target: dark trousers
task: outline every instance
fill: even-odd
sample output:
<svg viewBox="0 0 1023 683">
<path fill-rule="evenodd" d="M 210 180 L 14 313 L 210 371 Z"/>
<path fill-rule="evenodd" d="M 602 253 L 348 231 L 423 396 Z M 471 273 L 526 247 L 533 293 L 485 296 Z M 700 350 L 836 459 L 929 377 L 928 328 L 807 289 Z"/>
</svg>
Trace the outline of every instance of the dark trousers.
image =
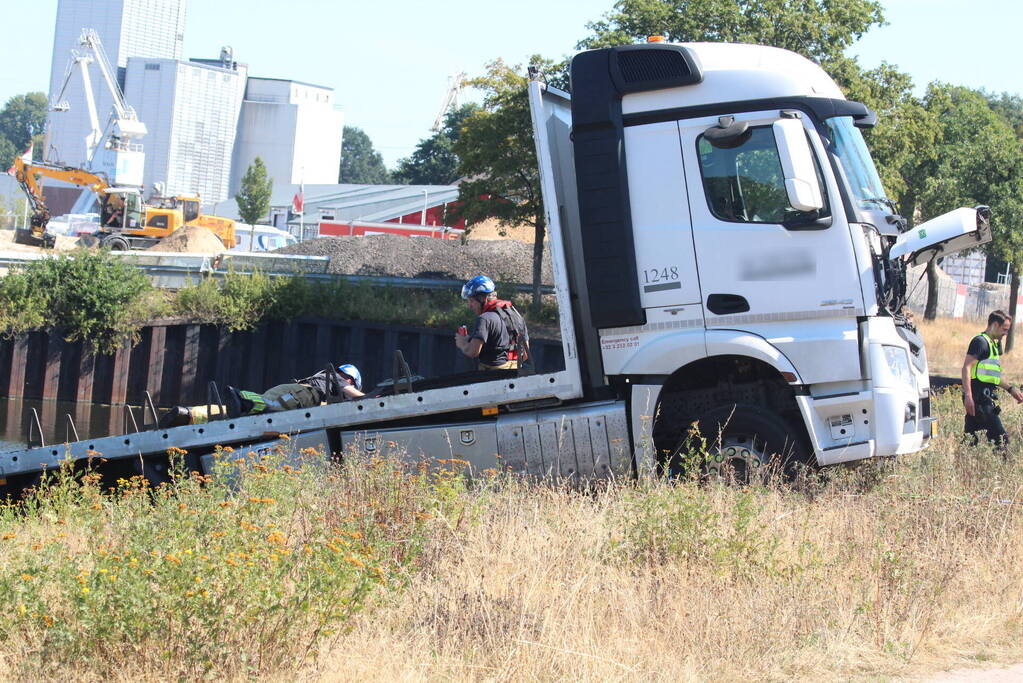
<svg viewBox="0 0 1023 683">
<path fill-rule="evenodd" d="M 1009 440 L 1005 429 L 1000 419 L 997 405 L 992 401 L 976 400 L 975 405 L 975 415 L 966 414 L 964 431 L 972 437 L 974 445 L 979 442 L 979 432 L 985 432 L 988 441 L 995 444 L 1004 449 L 1007 445 Z"/>
</svg>

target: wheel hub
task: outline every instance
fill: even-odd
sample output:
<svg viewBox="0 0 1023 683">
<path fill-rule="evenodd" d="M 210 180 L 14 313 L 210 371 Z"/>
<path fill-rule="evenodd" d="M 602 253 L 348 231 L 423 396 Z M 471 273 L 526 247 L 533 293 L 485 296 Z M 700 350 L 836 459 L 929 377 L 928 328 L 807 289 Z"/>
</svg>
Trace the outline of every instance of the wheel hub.
<svg viewBox="0 0 1023 683">
<path fill-rule="evenodd" d="M 752 475 L 763 463 L 767 462 L 767 455 L 764 451 L 762 443 L 757 444 L 753 437 L 744 435 L 724 435 L 717 447 L 708 450 L 705 468 L 705 474 L 708 479 L 718 479 L 745 482 L 749 481 Z"/>
</svg>

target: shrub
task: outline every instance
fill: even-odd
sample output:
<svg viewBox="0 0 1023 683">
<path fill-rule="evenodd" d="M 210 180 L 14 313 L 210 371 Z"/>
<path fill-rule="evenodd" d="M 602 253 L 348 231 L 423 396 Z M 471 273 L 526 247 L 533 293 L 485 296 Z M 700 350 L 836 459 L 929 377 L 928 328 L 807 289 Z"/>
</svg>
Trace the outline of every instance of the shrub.
<svg viewBox="0 0 1023 683">
<path fill-rule="evenodd" d="M 15 334 L 38 328 L 65 327 L 68 341 L 85 341 L 98 351 L 108 352 L 128 341 L 135 340 L 144 321 L 155 313 L 147 306 L 156 302 L 149 296 L 152 288 L 145 276 L 134 266 L 102 250 L 79 250 L 67 255 L 44 258 L 15 270 L 0 281 L 0 328 L 7 335 Z"/>
<path fill-rule="evenodd" d="M 261 273 L 239 274 L 230 271 L 221 279 L 207 278 L 198 284 L 180 290 L 175 297 L 173 307 L 176 313 L 202 322 L 222 325 L 233 331 L 253 329 L 274 305 L 278 282 Z"/>
</svg>

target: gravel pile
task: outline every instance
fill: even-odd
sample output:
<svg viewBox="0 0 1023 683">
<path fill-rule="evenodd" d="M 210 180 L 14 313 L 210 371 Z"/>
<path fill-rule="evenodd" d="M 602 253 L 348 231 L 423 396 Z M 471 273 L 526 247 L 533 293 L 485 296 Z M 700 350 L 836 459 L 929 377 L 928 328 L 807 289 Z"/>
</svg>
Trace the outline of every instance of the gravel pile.
<svg viewBox="0 0 1023 683">
<path fill-rule="evenodd" d="M 349 237 L 325 237 L 278 249 L 277 253 L 324 256 L 331 257 L 328 272 L 340 274 L 371 275 L 464 280 L 481 273 L 503 282 L 528 283 L 532 282 L 532 245 L 512 240 L 470 241 L 463 245 L 459 241 L 389 235 Z M 549 252 L 545 247 L 543 274 L 543 283 L 554 284 Z"/>
</svg>

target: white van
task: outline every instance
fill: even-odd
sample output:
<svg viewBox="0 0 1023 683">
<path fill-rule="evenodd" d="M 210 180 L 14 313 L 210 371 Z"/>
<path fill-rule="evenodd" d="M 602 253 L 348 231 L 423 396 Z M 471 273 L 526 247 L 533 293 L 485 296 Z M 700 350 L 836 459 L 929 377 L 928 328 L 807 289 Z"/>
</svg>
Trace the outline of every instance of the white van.
<svg viewBox="0 0 1023 683">
<path fill-rule="evenodd" d="M 297 239 L 288 232 L 268 225 L 250 225 L 237 222 L 235 226 L 237 245 L 229 251 L 234 252 L 268 252 L 297 243 Z"/>
</svg>

